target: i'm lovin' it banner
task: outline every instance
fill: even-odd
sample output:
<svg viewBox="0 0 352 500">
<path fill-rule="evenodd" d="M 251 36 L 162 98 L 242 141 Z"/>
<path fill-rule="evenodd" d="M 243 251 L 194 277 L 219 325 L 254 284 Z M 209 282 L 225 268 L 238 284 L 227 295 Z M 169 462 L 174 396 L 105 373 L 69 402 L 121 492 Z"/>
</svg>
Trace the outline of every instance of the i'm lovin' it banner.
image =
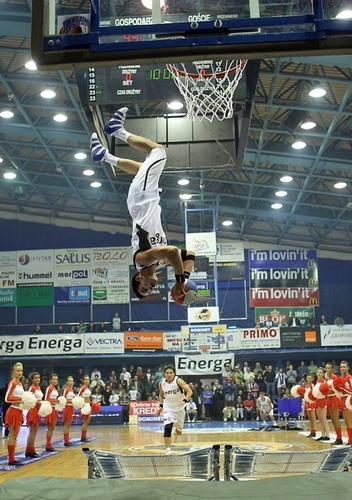
<svg viewBox="0 0 352 500">
<path fill-rule="evenodd" d="M 319 306 L 318 268 L 317 263 L 317 254 L 315 250 L 298 249 L 300 250 L 289 249 L 287 250 L 250 250 L 249 255 L 250 289 L 250 307 L 271 307 L 275 306 L 296 307 Z"/>
</svg>

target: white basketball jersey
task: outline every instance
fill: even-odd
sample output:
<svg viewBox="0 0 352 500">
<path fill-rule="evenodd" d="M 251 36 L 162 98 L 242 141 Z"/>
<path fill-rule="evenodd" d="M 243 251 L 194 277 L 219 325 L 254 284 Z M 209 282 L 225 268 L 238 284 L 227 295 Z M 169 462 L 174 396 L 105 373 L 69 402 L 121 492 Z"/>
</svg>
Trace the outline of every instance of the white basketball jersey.
<svg viewBox="0 0 352 500">
<path fill-rule="evenodd" d="M 258 398 L 258 404 L 260 411 L 267 412 L 269 412 L 271 408 L 270 401 L 271 400 L 267 397 L 263 400 L 260 398 Z"/>
<path fill-rule="evenodd" d="M 185 404 L 184 400 L 185 396 L 181 389 L 177 383 L 178 376 L 175 376 L 174 380 L 169 384 L 164 377 L 161 382 L 161 387 L 164 397 L 164 401 L 163 403 L 165 408 L 179 409 L 184 408 Z"/>
</svg>

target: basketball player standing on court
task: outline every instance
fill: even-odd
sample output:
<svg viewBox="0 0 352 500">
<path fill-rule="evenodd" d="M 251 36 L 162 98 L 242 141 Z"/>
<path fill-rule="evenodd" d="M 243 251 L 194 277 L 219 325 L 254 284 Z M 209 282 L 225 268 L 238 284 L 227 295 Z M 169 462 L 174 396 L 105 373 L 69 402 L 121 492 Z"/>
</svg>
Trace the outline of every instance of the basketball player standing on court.
<svg viewBox="0 0 352 500">
<path fill-rule="evenodd" d="M 158 416 L 163 412 L 164 424 L 164 440 L 167 454 L 171 453 L 172 430 L 175 425 L 175 439 L 182 435 L 183 428 L 185 417 L 185 406 L 190 400 L 193 394 L 191 389 L 185 381 L 176 376 L 174 367 L 170 365 L 166 365 L 163 373 L 164 377 L 159 384 L 159 399 L 160 405 L 158 412 Z"/>
<path fill-rule="evenodd" d="M 132 240 L 133 261 L 137 273 L 132 277 L 131 286 L 136 296 L 141 299 L 150 295 L 158 282 L 156 270 L 161 267 L 168 264 L 173 267 L 175 274 L 175 283 L 171 290 L 174 300 L 184 296 L 184 282 L 190 276 L 195 258 L 194 252 L 185 250 L 180 251 L 176 246 L 169 246 L 161 223 L 161 216 L 159 180 L 166 163 L 166 152 L 163 146 L 146 138 L 134 135 L 125 130 L 124 124 L 128 108 L 124 107 L 116 112 L 106 125 L 104 130 L 107 134 L 118 138 L 134 148 L 147 154 L 145 161 L 141 163 L 136 161 L 116 157 L 100 144 L 95 133 L 91 137 L 91 152 L 93 161 L 107 161 L 111 166 L 114 173 L 119 169 L 135 176 L 130 186 L 127 201 L 128 209 L 133 221 Z"/>
</svg>

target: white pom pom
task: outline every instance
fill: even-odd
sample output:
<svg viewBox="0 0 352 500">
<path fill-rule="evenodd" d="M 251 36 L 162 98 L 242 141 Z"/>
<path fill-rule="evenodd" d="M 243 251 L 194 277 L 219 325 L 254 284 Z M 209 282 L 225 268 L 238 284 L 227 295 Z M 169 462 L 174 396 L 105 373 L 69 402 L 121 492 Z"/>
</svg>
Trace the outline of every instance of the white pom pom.
<svg viewBox="0 0 352 500">
<path fill-rule="evenodd" d="M 326 397 L 320 392 L 320 384 L 316 384 L 313 388 L 312 391 L 313 396 L 318 399 L 321 399 Z"/>
<path fill-rule="evenodd" d="M 80 396 L 75 396 L 72 400 L 72 404 L 73 408 L 78 409 L 82 409 L 85 404 L 84 398 L 83 398 Z"/>
<path fill-rule="evenodd" d="M 35 407 L 37 402 L 37 400 L 33 393 L 26 391 L 22 394 L 21 398 L 22 400 L 23 409 L 28 410 L 29 410 Z"/>
<path fill-rule="evenodd" d="M 333 387 L 333 379 L 332 378 L 328 380 L 327 383 L 330 387 Z"/>
<path fill-rule="evenodd" d="M 44 417 L 45 417 L 51 414 L 52 412 L 52 406 L 49 401 L 43 401 L 41 404 L 41 405 L 38 412 L 39 416 Z"/>
<path fill-rule="evenodd" d="M 294 385 L 293 387 L 292 385 L 291 391 L 291 395 L 296 398 L 300 396 L 299 395 L 297 391 L 298 388 L 302 386 L 298 385 Z"/>
<path fill-rule="evenodd" d="M 352 398 L 350 394 L 346 399 L 345 404 L 345 405 L 348 410 L 352 410 Z"/>
<path fill-rule="evenodd" d="M 58 411 L 62 412 L 65 407 L 66 406 L 61 405 L 58 403 L 56 404 L 55 405 L 55 410 Z"/>
<path fill-rule="evenodd" d="M 314 400 L 310 399 L 309 395 L 311 391 L 311 389 L 309 388 L 307 388 L 304 395 L 304 400 L 308 403 L 312 403 L 316 402 Z"/>
<path fill-rule="evenodd" d="M 81 414 L 84 415 L 89 415 L 91 412 L 91 407 L 89 403 L 85 403 L 81 410 Z"/>
<path fill-rule="evenodd" d="M 63 409 L 66 406 L 67 400 L 64 396 L 59 396 L 58 399 L 58 405 L 60 405 Z"/>
<path fill-rule="evenodd" d="M 346 395 L 340 391 L 339 392 L 336 388 L 335 390 L 335 387 L 332 387 L 335 394 L 338 398 L 340 398 L 344 396 Z"/>
</svg>

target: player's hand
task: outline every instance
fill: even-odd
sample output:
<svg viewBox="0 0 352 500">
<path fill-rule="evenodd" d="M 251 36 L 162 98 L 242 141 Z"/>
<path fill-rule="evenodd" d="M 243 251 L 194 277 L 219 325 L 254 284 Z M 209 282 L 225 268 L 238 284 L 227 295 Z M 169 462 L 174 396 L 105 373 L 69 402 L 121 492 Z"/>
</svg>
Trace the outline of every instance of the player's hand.
<svg viewBox="0 0 352 500">
<path fill-rule="evenodd" d="M 174 299 L 178 299 L 184 295 L 184 283 L 180 283 L 176 282 L 172 287 L 171 290 L 171 294 Z"/>
<path fill-rule="evenodd" d="M 157 411 L 157 416 L 160 416 L 163 411 L 163 408 L 159 408 Z"/>
</svg>

